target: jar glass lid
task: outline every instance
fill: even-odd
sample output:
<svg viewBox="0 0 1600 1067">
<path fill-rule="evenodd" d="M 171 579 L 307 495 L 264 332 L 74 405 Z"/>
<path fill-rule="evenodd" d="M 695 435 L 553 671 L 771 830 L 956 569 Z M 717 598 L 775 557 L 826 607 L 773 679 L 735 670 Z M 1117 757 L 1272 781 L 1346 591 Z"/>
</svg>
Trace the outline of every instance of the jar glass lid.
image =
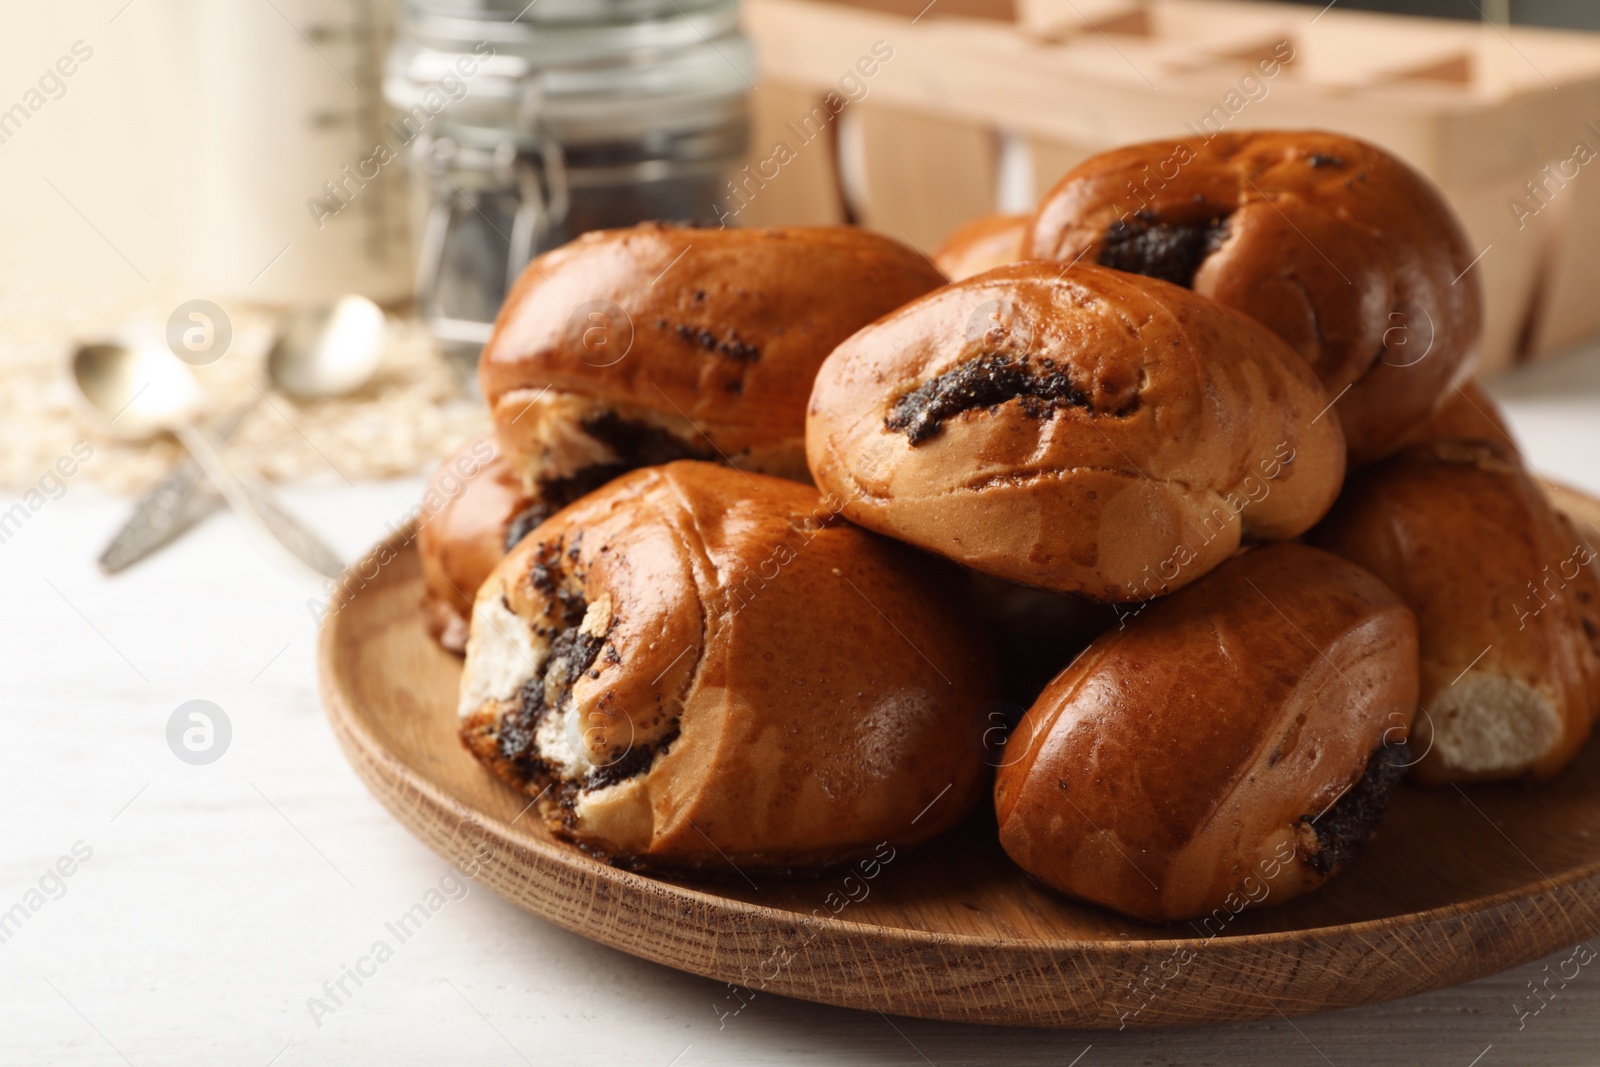
<svg viewBox="0 0 1600 1067">
<path fill-rule="evenodd" d="M 405 11 L 409 17 L 471 20 L 529 26 L 548 23 L 577 22 L 621 22 L 693 12 L 705 8 L 725 5 L 725 0 L 535 0 L 531 4 L 525 0 L 406 0 Z"/>
<path fill-rule="evenodd" d="M 666 0 L 672 12 L 664 17 L 643 16 L 620 22 L 505 20 L 435 15 L 433 8 L 510 10 L 513 0 L 413 0 L 387 63 L 384 85 L 386 99 L 404 113 L 424 106 L 455 134 L 476 129 L 502 139 L 510 132 L 529 129 L 536 117 L 564 144 L 694 128 L 743 114 L 742 97 L 755 81 L 753 48 L 738 31 L 736 1 L 722 0 L 691 6 L 683 0 Z M 567 7 L 596 14 L 640 7 L 644 0 L 623 3 L 565 0 Z M 536 0 L 535 11 L 555 0 Z M 413 8 L 430 8 L 418 17 Z"/>
</svg>

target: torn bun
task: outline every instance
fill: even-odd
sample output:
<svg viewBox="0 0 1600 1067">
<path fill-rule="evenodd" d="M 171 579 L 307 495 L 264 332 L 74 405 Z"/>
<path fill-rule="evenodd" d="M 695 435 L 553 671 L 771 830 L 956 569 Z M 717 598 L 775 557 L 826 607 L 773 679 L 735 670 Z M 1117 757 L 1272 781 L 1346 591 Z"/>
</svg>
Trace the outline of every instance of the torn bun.
<svg viewBox="0 0 1600 1067">
<path fill-rule="evenodd" d="M 911 845 L 950 827 L 980 800 L 987 781 L 980 713 L 994 693 L 990 652 L 968 623 L 955 574 L 928 558 L 839 520 L 833 507 L 808 486 L 704 463 L 681 462 L 628 474 L 537 527 L 498 567 L 479 592 L 461 685 L 461 738 L 499 777 L 536 798 L 551 830 L 621 864 L 672 870 L 810 870 L 869 854 L 880 844 Z"/>
<path fill-rule="evenodd" d="M 1481 439 L 1442 439 L 1412 446 L 1357 476 L 1315 538 L 1320 545 L 1361 565 L 1389 584 L 1419 617 L 1422 708 L 1415 731 L 1420 760 L 1414 775 L 1427 784 L 1551 777 L 1568 764 L 1590 735 L 1600 708 L 1600 574 L 1590 547 L 1506 447 Z"/>
<path fill-rule="evenodd" d="M 867 323 L 945 281 L 925 257 L 887 238 L 854 228 L 706 229 L 648 223 L 625 229 L 593 232 L 532 261 L 509 295 L 480 361 L 479 378 L 501 446 L 531 494 L 561 507 L 629 469 L 681 459 L 702 459 L 804 480 L 804 407 L 817 369 L 834 346 Z"/>
</svg>

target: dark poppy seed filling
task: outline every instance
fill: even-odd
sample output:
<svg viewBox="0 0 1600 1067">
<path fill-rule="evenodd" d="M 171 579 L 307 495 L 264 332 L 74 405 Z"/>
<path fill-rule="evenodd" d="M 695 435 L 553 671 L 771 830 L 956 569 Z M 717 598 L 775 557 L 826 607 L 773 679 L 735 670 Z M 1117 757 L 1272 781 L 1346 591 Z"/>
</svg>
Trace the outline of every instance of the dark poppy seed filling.
<svg viewBox="0 0 1600 1067">
<path fill-rule="evenodd" d="M 609 410 L 584 419 L 578 424 L 584 433 L 607 447 L 615 459 L 583 467 L 569 476 L 540 482 L 539 499 L 517 514 L 508 525 L 505 546 L 508 552 L 534 529 L 557 511 L 615 479 L 640 467 L 664 464 L 681 459 L 707 460 L 717 458 L 713 451 L 692 446 L 662 427 L 644 421 L 629 419 Z"/>
<path fill-rule="evenodd" d="M 1198 223 L 1182 224 L 1164 222 L 1152 212 L 1140 211 L 1131 217 L 1118 219 L 1107 228 L 1098 262 L 1102 266 L 1161 279 L 1185 287 L 1191 287 L 1196 273 L 1206 257 L 1220 248 L 1227 238 L 1229 230 L 1227 217 L 1219 215 Z"/>
<path fill-rule="evenodd" d="M 593 789 L 602 788 L 633 777 L 647 770 L 657 756 L 665 754 L 679 734 L 679 724 L 673 723 L 665 734 L 657 741 L 650 745 L 632 745 L 618 758 L 610 763 L 596 767 L 586 779 L 585 787 Z"/>
<path fill-rule="evenodd" d="M 584 433 L 607 446 L 617 458 L 616 462 L 632 469 L 644 466 L 657 465 L 679 460 L 704 458 L 708 449 L 693 446 L 660 426 L 639 420 L 627 419 L 611 409 L 583 419 L 579 424 Z"/>
<path fill-rule="evenodd" d="M 558 631 L 579 626 L 588 608 L 581 591 L 582 574 L 577 575 L 569 583 L 563 569 L 563 559 L 560 541 L 543 543 L 538 546 L 530 572 L 530 581 L 534 588 L 554 601 L 553 608 L 559 609 L 559 616 L 552 610 L 551 615 L 557 619 Z M 544 630 L 541 635 L 553 639 L 557 634 Z"/>
<path fill-rule="evenodd" d="M 519 691 L 516 708 L 506 715 L 500 730 L 501 755 L 522 767 L 532 770 L 528 763 L 535 761 L 543 766 L 536 744 L 536 732 L 547 714 L 563 712 L 573 684 L 592 665 L 605 640 L 582 633 L 575 627 L 559 632 L 552 644 L 550 653 L 541 669 Z"/>
<path fill-rule="evenodd" d="M 547 714 L 563 712 L 574 683 L 597 659 L 606 638 L 583 632 L 581 628 L 588 606 L 581 592 L 581 575 L 569 580 L 563 569 L 563 546 L 558 541 L 539 544 L 530 574 L 531 585 L 550 599 L 549 613 L 555 627 L 538 631 L 550 641 L 550 651 L 532 677 L 521 687 L 513 709 L 504 715 L 499 730 L 499 752 L 529 778 L 549 775 L 552 770 L 540 756 L 536 733 Z"/>
<path fill-rule="evenodd" d="M 709 329 L 681 324 L 676 326 L 676 332 L 681 339 L 706 351 L 715 353 L 737 361 L 752 363 L 759 360 L 761 354 L 758 347 L 739 338 L 736 330 L 730 332 L 727 338 L 719 338 Z"/>
<path fill-rule="evenodd" d="M 1386 814 L 1392 792 L 1411 764 L 1408 743 L 1384 741 L 1371 755 L 1362 778 L 1325 812 L 1301 816 L 1300 822 L 1314 830 L 1317 841 L 1316 849 L 1307 851 L 1302 847 L 1301 861 L 1316 874 L 1325 876 L 1345 866 L 1371 835 Z"/>
<path fill-rule="evenodd" d="M 558 509 L 554 505 L 544 501 L 537 501 L 516 514 L 508 524 L 503 548 L 508 553 L 530 533 Z"/>
<path fill-rule="evenodd" d="M 708 460 L 716 457 L 710 450 L 694 447 L 663 428 L 647 422 L 627 419 L 612 411 L 607 411 L 580 421 L 580 428 L 590 437 L 606 446 L 614 458 L 608 461 L 587 466 L 566 477 L 541 483 L 541 497 L 552 505 L 552 511 L 564 507 L 615 479 L 640 467 L 658 465 L 682 459 Z"/>
<path fill-rule="evenodd" d="M 1046 418 L 1060 405 L 1095 411 L 1090 396 L 1074 385 L 1062 366 L 1047 357 L 1018 356 L 1008 353 L 986 353 L 946 371 L 896 400 L 884 422 L 887 429 L 905 433 L 912 446 L 938 433 L 946 420 L 970 410 L 991 408 L 1018 399 L 1025 413 L 1034 418 Z M 1137 408 L 1138 396 L 1109 414 L 1122 418 Z"/>
<path fill-rule="evenodd" d="M 540 730 L 550 715 L 564 716 L 570 709 L 573 686 L 586 672 L 597 678 L 599 672 L 591 670 L 604 652 L 607 665 L 617 665 L 622 661 L 615 645 L 608 643 L 612 622 L 601 635 L 583 627 L 590 606 L 582 593 L 583 575 L 576 570 L 580 533 L 566 552 L 559 541 L 539 543 L 529 575 L 530 583 L 548 598 L 547 613 L 554 625 L 535 630 L 550 641 L 549 652 L 535 673 L 519 690 L 513 707 L 503 715 L 498 726 L 498 750 L 525 781 L 553 785 L 555 801 L 569 812 L 580 791 L 608 786 L 643 773 L 675 740 L 679 731 L 675 721 L 661 737 L 648 744 L 629 743 L 606 762 L 596 764 L 578 781 L 565 778 L 563 770 L 546 758 L 539 745 Z"/>
</svg>

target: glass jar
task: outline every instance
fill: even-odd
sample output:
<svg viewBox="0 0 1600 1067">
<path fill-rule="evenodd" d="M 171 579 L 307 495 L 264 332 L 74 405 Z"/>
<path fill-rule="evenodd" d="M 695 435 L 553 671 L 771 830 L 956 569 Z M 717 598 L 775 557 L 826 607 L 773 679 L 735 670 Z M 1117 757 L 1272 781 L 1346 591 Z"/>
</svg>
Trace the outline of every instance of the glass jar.
<svg viewBox="0 0 1600 1067">
<path fill-rule="evenodd" d="M 385 97 L 399 113 L 389 130 L 407 148 L 419 202 L 418 309 L 441 340 L 474 348 L 486 341 L 504 294 L 530 258 L 586 231 L 657 219 L 715 222 L 718 197 L 727 174 L 743 160 L 748 133 L 747 94 L 754 82 L 753 51 L 738 29 L 736 0 L 437 0 L 407 0 L 385 75 Z"/>
</svg>

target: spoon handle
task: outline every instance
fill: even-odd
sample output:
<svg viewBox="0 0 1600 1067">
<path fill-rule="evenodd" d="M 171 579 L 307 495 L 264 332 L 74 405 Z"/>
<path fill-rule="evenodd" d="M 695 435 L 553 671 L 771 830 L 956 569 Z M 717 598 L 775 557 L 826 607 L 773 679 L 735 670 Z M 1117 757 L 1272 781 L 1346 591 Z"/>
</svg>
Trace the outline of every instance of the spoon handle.
<svg viewBox="0 0 1600 1067">
<path fill-rule="evenodd" d="M 255 478 L 242 475 L 229 467 L 211 434 L 192 424 L 183 424 L 176 429 L 177 436 L 233 510 L 267 543 L 282 550 L 292 559 L 324 577 L 336 578 L 342 573 L 344 564 L 326 544 L 279 504 L 269 489 Z"/>
<path fill-rule="evenodd" d="M 105 574 L 116 573 L 140 561 L 180 536 L 224 503 L 197 461 L 186 454 L 163 479 L 140 498 L 130 516 L 109 542 L 97 561 Z M 260 401 L 259 396 L 235 409 L 215 424 L 214 433 L 218 443 L 227 443 Z"/>
</svg>

